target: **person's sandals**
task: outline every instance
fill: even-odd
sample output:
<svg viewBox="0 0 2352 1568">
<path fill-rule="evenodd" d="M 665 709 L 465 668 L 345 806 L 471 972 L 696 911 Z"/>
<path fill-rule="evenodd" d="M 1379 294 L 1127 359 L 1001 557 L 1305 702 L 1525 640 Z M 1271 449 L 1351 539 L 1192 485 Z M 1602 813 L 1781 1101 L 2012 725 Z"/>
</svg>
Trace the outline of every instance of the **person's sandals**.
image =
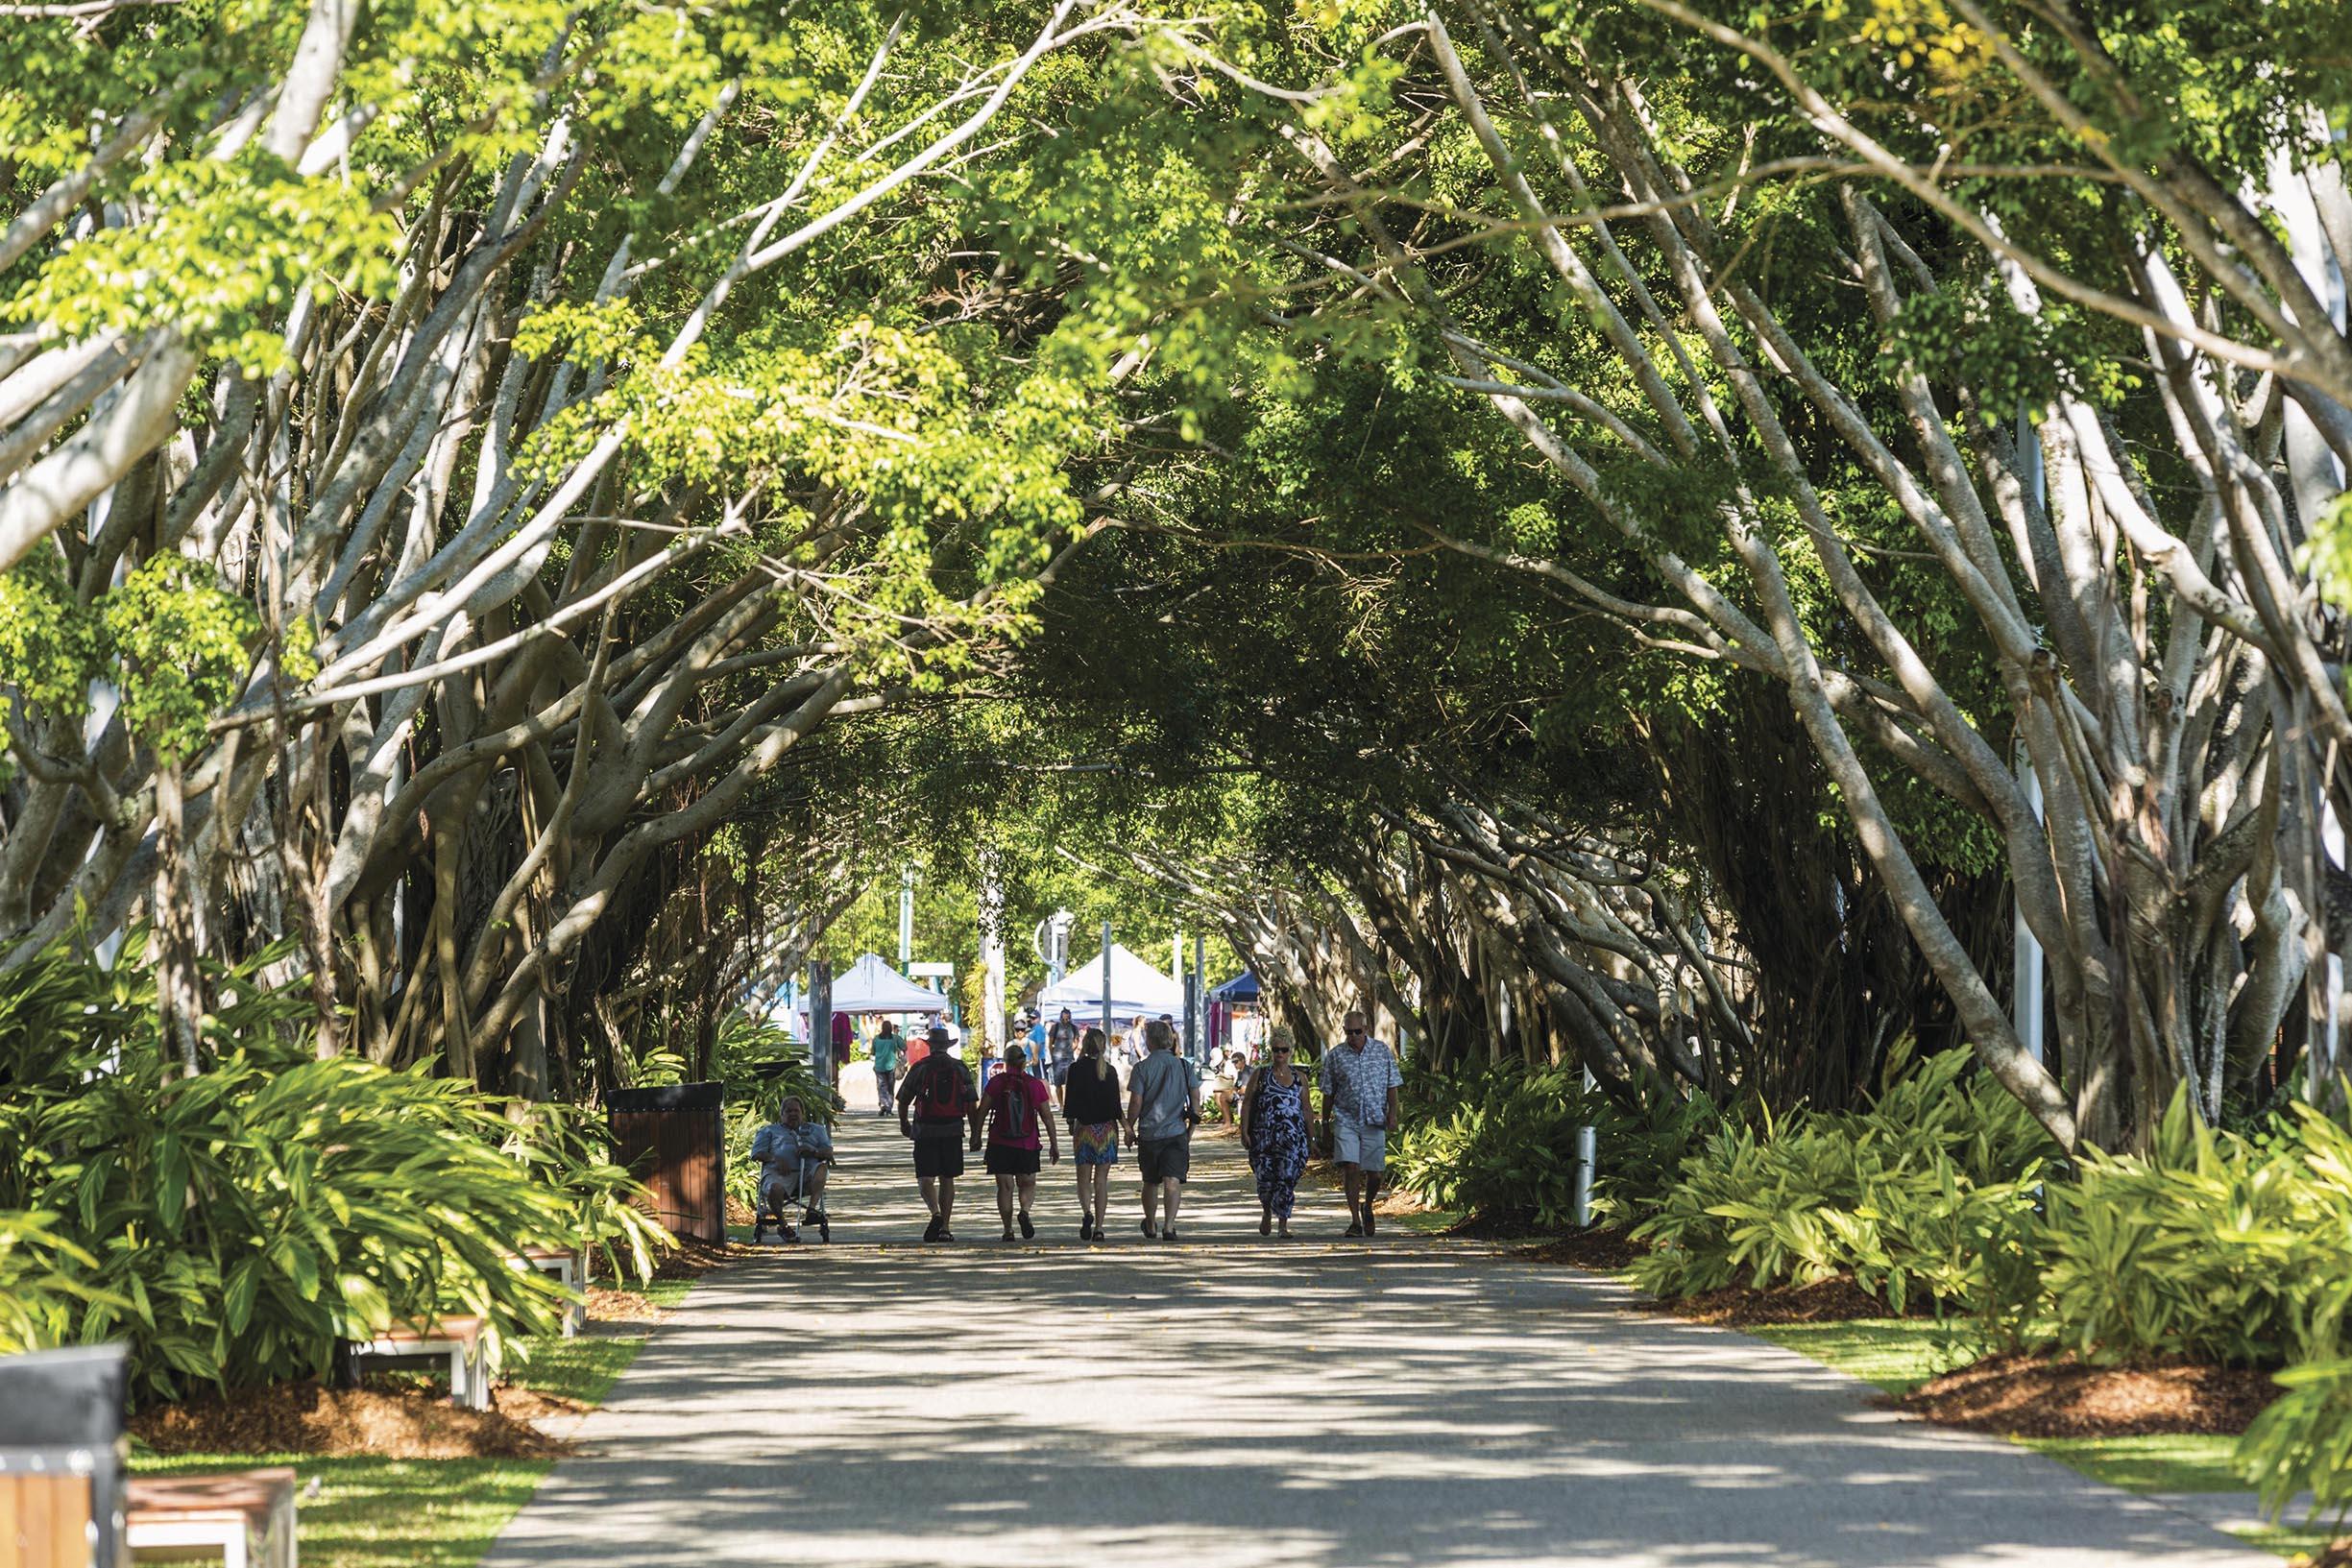
<svg viewBox="0 0 2352 1568">
<path fill-rule="evenodd" d="M 1369 1205 L 1365 1212 L 1363 1221 L 1363 1231 L 1365 1236 L 1369 1238 L 1376 1235 L 1376 1227 L 1375 1217 Z"/>
<path fill-rule="evenodd" d="M 1148 1218 L 1141 1220 L 1141 1229 L 1143 1236 L 1147 1239 L 1156 1239 L 1157 1233 L 1154 1221 Z"/>
<path fill-rule="evenodd" d="M 1259 1231 L 1262 1237 L 1270 1235 L 1273 1230 L 1273 1222 L 1271 1215 L 1262 1215 Z"/>
<path fill-rule="evenodd" d="M 1287 1221 L 1280 1221 L 1277 1234 L 1279 1239 L 1292 1239 L 1293 1235 Z"/>
<path fill-rule="evenodd" d="M 1079 1234 L 1081 1240 L 1092 1240 L 1094 1236 L 1094 1222 L 1091 1215 L 1082 1216 Z"/>
<path fill-rule="evenodd" d="M 943 1231 L 942 1220 L 934 1214 L 931 1218 L 924 1233 L 924 1242 L 934 1242 L 940 1241 Z"/>
<path fill-rule="evenodd" d="M 1361 1220 L 1352 1220 L 1345 1234 L 1348 1238 L 1358 1238 L 1362 1237 L 1367 1233 Z"/>
<path fill-rule="evenodd" d="M 1176 1242 L 1178 1239 L 1176 1228 L 1172 1225 L 1162 1229 L 1159 1239 L 1167 1242 Z"/>
<path fill-rule="evenodd" d="M 942 1242 L 954 1242 L 957 1239 L 950 1230 L 943 1227 L 938 1235 L 937 1240 Z"/>
<path fill-rule="evenodd" d="M 1020 1211 L 1017 1216 L 1018 1224 L 1023 1239 L 1033 1239 L 1036 1232 L 1031 1217 L 1028 1211 Z"/>
<path fill-rule="evenodd" d="M 1014 1240 L 1014 1232 L 1011 1226 L 1006 1225 L 1003 1231 L 1001 1240 L 1007 1242 Z"/>
</svg>

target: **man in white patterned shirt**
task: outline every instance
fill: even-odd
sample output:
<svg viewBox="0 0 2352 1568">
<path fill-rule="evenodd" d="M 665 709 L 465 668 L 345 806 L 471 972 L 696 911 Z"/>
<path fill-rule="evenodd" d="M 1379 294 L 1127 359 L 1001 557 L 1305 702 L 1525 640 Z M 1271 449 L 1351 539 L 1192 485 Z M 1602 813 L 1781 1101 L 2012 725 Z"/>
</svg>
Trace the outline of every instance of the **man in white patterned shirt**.
<svg viewBox="0 0 2352 1568">
<path fill-rule="evenodd" d="M 1318 1073 L 1334 1160 L 1341 1169 L 1351 1218 L 1347 1237 L 1376 1235 L 1373 1205 L 1385 1172 L 1387 1133 L 1398 1122 L 1401 1073 L 1394 1054 L 1386 1044 L 1369 1036 L 1364 1012 L 1350 1011 L 1345 1018 L 1345 1040 L 1324 1053 Z"/>
</svg>

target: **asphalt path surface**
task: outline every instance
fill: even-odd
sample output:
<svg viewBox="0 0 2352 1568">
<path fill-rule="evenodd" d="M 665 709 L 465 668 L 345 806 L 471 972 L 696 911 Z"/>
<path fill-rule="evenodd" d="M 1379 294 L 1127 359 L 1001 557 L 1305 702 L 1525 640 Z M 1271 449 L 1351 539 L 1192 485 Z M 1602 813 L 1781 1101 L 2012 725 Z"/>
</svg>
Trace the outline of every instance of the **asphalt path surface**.
<svg viewBox="0 0 2352 1568">
<path fill-rule="evenodd" d="M 902 1568 L 1128 1563 L 1204 1568 L 1349 1568 L 1428 1564 L 1754 1565 L 1815 1568 L 2027 1564 L 2065 1568 L 2276 1568 L 2272 1559 L 2168 1507 L 2102 1486 L 2016 1445 L 1912 1423 L 1873 1408 L 1867 1386 L 1751 1338 L 1637 1312 L 1631 1291 L 1600 1276 L 1514 1260 L 1481 1244 L 1393 1233 L 1348 1242 L 1338 1194 L 1303 1191 L 1294 1241 L 1261 1240 L 1247 1170 L 1231 1139 L 1202 1135 L 1178 1243 L 1142 1238 L 1132 1161 L 1117 1170 L 1109 1241 L 1079 1242 L 1071 1167 L 1049 1167 L 1040 1181 L 1036 1242 L 1004 1243 L 977 1156 L 958 1195 L 955 1244 L 927 1246 L 906 1146 L 893 1123 L 853 1112 L 840 1127 L 833 1244 L 782 1248 L 705 1278 L 582 1428 L 583 1453 L 559 1464 L 485 1559 L 490 1568 L 693 1563 L 719 1568 Z"/>
</svg>

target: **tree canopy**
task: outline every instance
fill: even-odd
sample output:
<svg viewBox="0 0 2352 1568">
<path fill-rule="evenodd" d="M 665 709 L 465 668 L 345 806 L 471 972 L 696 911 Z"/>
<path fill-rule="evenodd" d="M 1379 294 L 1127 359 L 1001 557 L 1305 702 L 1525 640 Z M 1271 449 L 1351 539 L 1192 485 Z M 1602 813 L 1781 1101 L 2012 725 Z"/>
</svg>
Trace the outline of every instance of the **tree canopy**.
<svg viewBox="0 0 2352 1568">
<path fill-rule="evenodd" d="M 2206 1119 L 2339 1070 L 2333 967 L 2343 944 L 2345 470 L 2352 457 L 2351 235 L 2340 8 L 1822 0 L 1784 14 L 1693 0 L 1222 6 L 1168 16 L 1117 0 L 1037 9 L 207 3 L 13 16 L 24 66 L 1 88 L 0 665 L 10 767 L 0 799 L 0 964 L 151 925 L 162 1012 L 197 1067 L 206 967 L 296 936 L 325 1053 L 421 1061 L 533 1098 L 589 1093 L 644 1030 L 699 1029 L 759 976 L 796 965 L 909 847 L 1025 910 L 1069 897 L 1216 928 L 1302 1028 L 1363 997 L 1437 1064 L 1518 1055 L 1586 1066 L 1615 1096 L 1842 1103 L 1905 1037 L 1964 1044 L 2063 1146 L 2144 1144 L 2181 1085 Z M 2049 1046 L 2037 1057 L 2013 1011 L 2011 909 L 2048 962 Z"/>
</svg>

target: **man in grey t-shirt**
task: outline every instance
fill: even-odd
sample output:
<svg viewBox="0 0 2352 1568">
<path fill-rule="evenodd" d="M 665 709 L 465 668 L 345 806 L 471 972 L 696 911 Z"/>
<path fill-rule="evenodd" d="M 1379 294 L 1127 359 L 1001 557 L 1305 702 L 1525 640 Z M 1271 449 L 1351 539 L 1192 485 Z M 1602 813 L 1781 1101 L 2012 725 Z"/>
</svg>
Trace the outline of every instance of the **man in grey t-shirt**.
<svg viewBox="0 0 2352 1568">
<path fill-rule="evenodd" d="M 1188 1175 L 1191 1128 L 1199 1119 L 1200 1080 L 1194 1067 L 1175 1052 L 1176 1033 L 1169 1024 L 1154 1021 L 1144 1030 L 1151 1051 L 1131 1072 L 1126 1121 L 1129 1139 L 1136 1144 L 1143 1183 L 1143 1235 L 1175 1241 L 1182 1185 Z M 1158 1227 L 1155 1217 L 1164 1195 L 1166 1227 Z"/>
</svg>

